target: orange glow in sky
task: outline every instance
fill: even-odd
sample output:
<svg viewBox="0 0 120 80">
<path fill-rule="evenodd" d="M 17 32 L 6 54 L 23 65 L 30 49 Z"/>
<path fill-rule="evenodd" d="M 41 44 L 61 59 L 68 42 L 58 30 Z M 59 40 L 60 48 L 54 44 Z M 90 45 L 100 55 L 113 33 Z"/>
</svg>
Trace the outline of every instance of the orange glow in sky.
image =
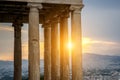
<svg viewBox="0 0 120 80">
<path fill-rule="evenodd" d="M 94 41 L 93 40 L 89 38 L 84 37 L 82 40 L 82 43 L 83 51 L 86 52 L 85 50 L 90 46 L 93 44 L 90 44 Z M 70 38 L 67 45 L 68 50 L 71 52 L 73 48 L 73 44 L 74 46 L 73 42 L 71 42 Z"/>
<path fill-rule="evenodd" d="M 90 38 L 83 38 L 82 40 L 82 44 L 83 48 L 86 48 L 91 45 L 92 41 Z"/>
<path fill-rule="evenodd" d="M 104 50 L 108 51 L 110 48 L 111 47 L 112 49 L 116 49 L 117 44 L 113 42 L 106 41 L 102 41 L 101 39 L 101 41 L 92 39 L 93 38 L 83 37 L 82 40 L 82 50 L 83 52 L 81 53 L 94 53 L 95 52 L 100 53 L 98 52 L 103 53 L 99 51 L 106 51 Z M 28 59 L 28 43 L 23 43 L 22 48 L 22 59 Z M 13 60 L 13 52 L 8 53 L 10 54 L 3 54 L 0 56 L 0 60 Z M 66 47 L 68 50 L 70 54 L 71 54 L 73 47 L 74 49 L 74 45 L 71 41 L 71 39 L 69 39 L 67 44 Z M 44 42 L 40 42 L 40 56 L 42 60 L 44 57 Z M 96 45 L 99 45 L 97 48 Z"/>
</svg>

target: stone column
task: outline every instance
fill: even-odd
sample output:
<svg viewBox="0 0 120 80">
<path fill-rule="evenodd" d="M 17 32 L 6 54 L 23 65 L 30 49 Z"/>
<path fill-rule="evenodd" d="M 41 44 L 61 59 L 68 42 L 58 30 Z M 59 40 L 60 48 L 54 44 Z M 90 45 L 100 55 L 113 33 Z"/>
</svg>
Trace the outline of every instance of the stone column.
<svg viewBox="0 0 120 80">
<path fill-rule="evenodd" d="M 61 18 L 60 21 L 60 80 L 69 80 L 69 50 L 67 49 L 68 37 L 68 20 L 69 12 L 68 14 L 64 13 Z"/>
<path fill-rule="evenodd" d="M 12 26 L 14 27 L 14 80 L 22 80 L 22 54 L 21 41 L 21 31 L 22 23 L 19 21 L 15 21 Z"/>
<path fill-rule="evenodd" d="M 29 80 L 40 80 L 40 57 L 39 48 L 40 50 L 39 43 L 39 9 L 43 8 L 42 7 L 42 5 L 41 4 L 37 4 L 29 3 L 28 6 L 30 7 L 29 18 Z"/>
<path fill-rule="evenodd" d="M 52 69 L 51 74 L 51 80 L 60 80 L 60 59 L 59 61 L 60 57 L 59 53 L 58 40 L 58 22 L 53 22 L 51 26 L 51 71 Z"/>
<path fill-rule="evenodd" d="M 71 16 L 72 20 L 71 24 L 72 22 L 72 30 L 71 28 L 72 32 L 71 30 L 72 36 L 73 47 L 72 54 L 72 80 L 83 80 L 82 65 L 82 36 L 81 21 L 81 10 L 83 6 L 83 5 L 78 6 L 74 5 L 71 6 L 72 13 Z"/>
<path fill-rule="evenodd" d="M 46 24 L 45 26 L 44 24 L 44 80 L 51 80 L 51 28 L 50 24 Z"/>
</svg>

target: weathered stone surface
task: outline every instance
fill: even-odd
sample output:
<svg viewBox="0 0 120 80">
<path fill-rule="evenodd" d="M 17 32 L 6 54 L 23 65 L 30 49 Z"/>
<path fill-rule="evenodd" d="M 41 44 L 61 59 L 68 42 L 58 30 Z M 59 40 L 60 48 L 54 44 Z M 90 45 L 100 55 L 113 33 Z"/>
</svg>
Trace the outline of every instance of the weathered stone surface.
<svg viewBox="0 0 120 80">
<path fill-rule="evenodd" d="M 46 23 L 47 22 L 56 17 L 57 15 L 58 17 L 60 13 L 64 10 L 71 5 L 82 5 L 82 0 L 0 0 L 0 22 L 12 22 L 16 16 L 21 15 L 22 18 L 23 16 L 23 21 L 24 23 L 28 23 L 29 21 L 28 22 L 29 9 L 28 4 L 35 3 L 39 4 L 38 5 L 42 3 L 43 7 L 43 9 L 39 10 L 39 15 L 40 21 L 38 22 L 42 24 L 43 22 L 44 24 L 44 20 L 43 20 L 44 18 Z"/>
<path fill-rule="evenodd" d="M 51 80 L 60 80 L 60 57 L 59 53 L 58 40 L 58 23 L 52 23 L 51 27 L 52 25 L 51 32 L 51 40 L 52 38 L 51 43 L 52 46 L 51 47 L 51 71 L 52 69 L 51 74 Z"/>
<path fill-rule="evenodd" d="M 78 4 L 82 3 L 82 0 L 0 0 L 3 1 L 11 1 L 24 2 L 31 2 L 44 3 L 48 3 L 61 4 Z"/>
<path fill-rule="evenodd" d="M 22 23 L 17 20 L 18 21 L 14 22 L 12 26 L 14 27 L 14 80 L 22 80 L 22 51 L 21 44 L 22 46 L 21 41 L 21 31 Z"/>
<path fill-rule="evenodd" d="M 71 31 L 72 35 L 72 40 L 74 47 L 74 49 L 72 51 L 72 80 L 83 80 L 82 67 L 82 36 L 81 21 L 81 12 L 82 6 L 71 6 L 73 7 L 72 10 L 72 15 L 71 13 L 72 21 L 72 27 Z"/>
<path fill-rule="evenodd" d="M 29 19 L 29 80 L 40 80 L 40 57 L 39 54 L 40 56 L 39 52 L 39 48 L 40 50 L 39 45 L 39 10 L 38 9 L 33 7 L 34 8 L 30 8 Z"/>
<path fill-rule="evenodd" d="M 51 80 L 51 30 L 50 23 L 49 25 L 45 25 L 44 28 L 44 80 Z"/>
<path fill-rule="evenodd" d="M 31 4 L 32 4 L 34 3 L 20 2 L 14 2 L 0 1 L 0 22 L 13 22 L 16 17 L 17 16 L 21 16 L 23 18 L 22 21 L 24 23 L 28 23 L 29 21 L 28 22 L 29 11 Z M 40 17 L 39 23 L 43 24 L 45 20 L 45 23 L 49 21 L 54 18 L 56 18 L 56 16 L 59 16 L 62 11 L 67 10 L 65 9 L 69 7 L 69 5 L 61 4 L 57 5 L 59 4 L 49 4 L 46 3 L 42 4 L 42 6 L 44 8 L 40 9 L 39 10 L 39 19 Z M 36 2 L 34 6 L 37 6 L 41 4 L 39 3 L 37 3 L 36 5 Z M 39 6 L 38 8 L 40 8 Z"/>
<path fill-rule="evenodd" d="M 69 80 L 70 79 L 69 76 L 70 71 L 69 73 L 69 66 L 70 68 L 69 63 L 69 52 L 67 48 L 68 38 L 68 16 L 67 16 L 66 16 L 66 14 L 63 14 L 63 15 L 60 20 L 60 80 Z M 69 13 L 67 14 L 68 15 L 70 14 Z"/>
</svg>

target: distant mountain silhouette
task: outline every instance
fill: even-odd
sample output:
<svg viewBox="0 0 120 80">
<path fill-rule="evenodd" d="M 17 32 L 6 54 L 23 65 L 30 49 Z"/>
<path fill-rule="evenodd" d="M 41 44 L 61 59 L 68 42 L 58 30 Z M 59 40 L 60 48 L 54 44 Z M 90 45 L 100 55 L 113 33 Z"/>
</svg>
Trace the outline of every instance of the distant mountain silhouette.
<svg viewBox="0 0 120 80">
<path fill-rule="evenodd" d="M 86 69 L 115 69 L 113 68 L 118 69 L 119 68 L 120 69 L 119 65 L 120 67 L 120 56 L 111 56 L 105 55 L 91 54 L 84 54 L 83 57 L 83 68 Z"/>
</svg>

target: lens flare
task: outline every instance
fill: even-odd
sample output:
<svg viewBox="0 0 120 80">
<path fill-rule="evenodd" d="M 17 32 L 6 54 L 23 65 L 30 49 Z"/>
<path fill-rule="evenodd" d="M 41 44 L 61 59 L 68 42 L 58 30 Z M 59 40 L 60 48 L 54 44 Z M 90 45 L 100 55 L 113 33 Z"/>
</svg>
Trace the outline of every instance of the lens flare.
<svg viewBox="0 0 120 80">
<path fill-rule="evenodd" d="M 67 45 L 69 50 L 71 50 L 73 47 L 72 42 L 68 42 L 68 44 Z"/>
</svg>

